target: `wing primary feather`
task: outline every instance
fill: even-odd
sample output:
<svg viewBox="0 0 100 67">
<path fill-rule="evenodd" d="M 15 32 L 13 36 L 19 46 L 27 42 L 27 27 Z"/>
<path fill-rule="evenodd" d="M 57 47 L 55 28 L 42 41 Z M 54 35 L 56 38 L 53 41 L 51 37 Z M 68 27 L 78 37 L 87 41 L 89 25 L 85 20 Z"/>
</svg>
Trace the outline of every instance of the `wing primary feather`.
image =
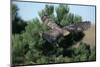
<svg viewBox="0 0 100 67">
<path fill-rule="evenodd" d="M 89 27 L 90 29 L 91 23 L 90 21 L 83 21 L 85 22 L 81 22 L 76 24 L 71 24 L 67 26 L 64 27 L 64 29 L 68 30 L 70 32 L 82 32 L 88 29 Z"/>
</svg>

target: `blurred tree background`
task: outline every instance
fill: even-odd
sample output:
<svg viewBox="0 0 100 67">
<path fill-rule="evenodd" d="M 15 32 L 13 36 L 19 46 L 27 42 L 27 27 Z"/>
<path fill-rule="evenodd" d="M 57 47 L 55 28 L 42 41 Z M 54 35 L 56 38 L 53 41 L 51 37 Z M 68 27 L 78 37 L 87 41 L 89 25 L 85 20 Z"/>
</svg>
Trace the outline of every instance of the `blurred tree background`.
<svg viewBox="0 0 100 67">
<path fill-rule="evenodd" d="M 60 39 L 57 44 L 59 45 L 58 47 L 54 45 L 57 45 L 55 44 L 51 44 L 47 42 L 47 41 L 42 38 L 42 33 L 48 30 L 48 27 L 43 24 L 42 21 L 39 20 L 39 18 L 35 18 L 32 20 L 27 22 L 23 20 L 18 16 L 18 12 L 19 8 L 14 4 L 12 4 L 12 49 L 12 64 L 15 65 L 33 64 L 40 64 L 57 63 L 73 62 L 86 61 L 92 61 L 96 60 L 96 58 L 95 47 L 91 49 L 89 45 L 85 43 L 81 42 L 81 39 L 79 40 L 77 40 L 80 35 L 76 37 L 72 34 L 67 36 Z M 45 8 L 40 11 L 39 14 L 40 17 L 44 15 L 45 14 L 49 15 L 58 25 L 62 27 L 67 25 L 69 24 L 78 23 L 82 21 L 82 17 L 74 14 L 70 13 L 70 9 L 68 5 L 62 5 L 62 4 L 56 7 L 55 7 L 52 5 L 45 5 Z M 79 46 L 77 48 L 73 47 L 72 46 L 76 44 L 79 41 Z M 81 34 L 82 38 L 84 35 L 85 34 Z"/>
<path fill-rule="evenodd" d="M 28 24 L 18 16 L 18 12 L 19 8 L 14 4 L 12 4 L 12 32 L 13 34 L 17 33 L 21 33 L 24 29 L 25 31 L 25 26 Z"/>
</svg>

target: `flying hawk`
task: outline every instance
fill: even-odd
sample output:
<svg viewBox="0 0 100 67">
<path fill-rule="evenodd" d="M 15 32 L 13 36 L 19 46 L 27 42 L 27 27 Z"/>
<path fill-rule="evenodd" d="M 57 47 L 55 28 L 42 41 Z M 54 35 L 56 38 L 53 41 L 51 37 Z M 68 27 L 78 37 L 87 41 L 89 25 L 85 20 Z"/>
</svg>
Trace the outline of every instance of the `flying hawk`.
<svg viewBox="0 0 100 67">
<path fill-rule="evenodd" d="M 56 22 L 47 15 L 45 15 L 41 17 L 41 19 L 45 25 L 46 25 L 51 29 L 49 31 L 45 32 L 42 34 L 43 38 L 49 42 L 50 43 L 52 43 L 56 41 L 61 37 L 67 36 L 68 34 L 73 33 L 82 32 L 88 29 L 88 27 L 89 29 L 91 25 L 90 21 L 86 21 L 74 24 L 71 24 L 67 26 L 61 27 L 55 23 Z"/>
</svg>

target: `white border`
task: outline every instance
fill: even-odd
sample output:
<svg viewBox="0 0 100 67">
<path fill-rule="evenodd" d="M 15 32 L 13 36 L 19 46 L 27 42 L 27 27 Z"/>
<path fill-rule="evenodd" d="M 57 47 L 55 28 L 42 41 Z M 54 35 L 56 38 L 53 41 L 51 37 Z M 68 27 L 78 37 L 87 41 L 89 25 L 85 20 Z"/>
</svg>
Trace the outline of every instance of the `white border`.
<svg viewBox="0 0 100 67">
<path fill-rule="evenodd" d="M 10 0 L 0 0 L 0 67 L 9 67 L 10 65 Z M 56 66 L 61 67 L 67 67 L 65 66 L 70 67 L 88 67 L 86 66 L 93 67 L 98 67 L 100 64 L 100 51 L 99 53 L 100 49 L 100 40 L 99 42 L 100 38 L 100 29 L 99 31 L 100 27 L 100 7 L 99 2 L 100 4 L 99 0 L 32 0 L 34 1 L 49 2 L 65 3 L 76 4 L 85 4 L 92 5 L 96 5 L 97 9 L 97 16 L 96 20 L 97 18 L 97 24 L 96 22 L 97 26 L 97 30 L 96 37 L 97 35 L 96 41 L 97 39 L 96 47 L 97 45 L 97 61 L 95 62 L 89 62 L 75 63 L 60 64 L 46 65 L 38 65 L 33 67 L 56 67 Z M 28 67 L 32 67 L 33 66 L 26 66 Z M 33 1 L 31 0 L 26 0 L 29 1 Z"/>
</svg>

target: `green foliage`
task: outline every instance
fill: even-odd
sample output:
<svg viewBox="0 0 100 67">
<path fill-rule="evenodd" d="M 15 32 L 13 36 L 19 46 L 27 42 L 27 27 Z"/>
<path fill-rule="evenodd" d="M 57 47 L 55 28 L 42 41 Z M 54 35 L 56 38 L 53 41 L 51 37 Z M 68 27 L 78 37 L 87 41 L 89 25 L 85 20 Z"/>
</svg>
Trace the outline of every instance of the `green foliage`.
<svg viewBox="0 0 100 67">
<path fill-rule="evenodd" d="M 89 45 L 85 43 L 80 43 L 80 46 L 76 49 L 74 51 L 74 55 L 75 55 L 74 59 L 76 59 L 73 61 L 88 61 L 90 59 L 88 59 L 91 53 L 91 50 Z"/>
<path fill-rule="evenodd" d="M 18 12 L 19 8 L 14 4 L 12 4 L 12 32 L 13 34 L 18 33 L 22 33 L 20 32 L 24 31 L 25 27 L 27 24 L 26 22 L 21 19 L 18 15 Z"/>
<path fill-rule="evenodd" d="M 12 62 L 16 63 L 15 62 L 17 63 L 17 60 L 16 58 L 24 57 L 24 59 L 28 60 L 29 62 L 29 59 L 32 63 L 34 61 L 35 64 L 36 60 L 34 60 L 31 58 L 38 59 L 41 57 L 40 53 L 41 55 L 42 43 L 44 42 L 42 38 L 42 34 L 40 33 L 42 33 L 49 28 L 45 28 L 47 27 L 43 25 L 45 24 L 38 23 L 40 22 L 36 19 L 34 20 L 33 21 L 28 23 L 28 27 L 27 25 L 25 29 L 26 31 L 19 35 L 18 34 L 14 35 L 12 41 L 13 39 L 13 43 L 11 44 L 13 44 L 12 49 L 13 47 L 13 55 L 15 56 L 12 56 L 16 59 Z M 20 60 L 24 62 L 19 62 L 18 60 L 19 63 L 26 63 L 26 60 L 25 62 L 22 60 Z M 29 45 L 25 48 L 24 48 L 25 46 L 25 44 Z M 21 52 L 25 49 L 26 51 L 26 54 L 25 52 Z M 29 50 L 26 50 L 27 48 Z M 20 55 L 21 54 L 23 55 Z"/>
<path fill-rule="evenodd" d="M 66 13 L 63 17 L 63 19 L 62 19 L 60 24 L 63 26 L 70 25 L 68 24 L 78 23 L 82 21 L 82 18 L 79 16 L 69 13 L 67 15 Z"/>
<path fill-rule="evenodd" d="M 40 64 L 57 63 L 68 62 L 85 61 L 92 61 L 96 59 L 95 50 L 95 46 L 92 50 L 88 44 L 81 42 L 79 46 L 80 47 L 74 48 L 71 47 L 75 44 L 75 43 L 79 41 L 78 39 L 83 37 L 83 35 L 84 34 L 80 33 L 76 36 L 76 34 L 72 34 L 67 36 L 68 37 L 61 38 L 58 43 L 54 44 L 51 44 L 45 41 L 42 37 L 42 33 L 46 31 L 48 31 L 48 27 L 44 25 L 44 24 L 40 22 L 38 18 L 34 18 L 32 21 L 28 22 L 27 21 L 27 26 L 24 26 L 23 21 L 19 18 L 15 18 L 13 23 L 16 25 L 12 25 L 16 27 L 16 29 L 14 29 L 15 33 L 13 34 L 12 35 L 12 63 L 13 65 L 20 64 L 18 65 L 25 64 Z M 47 14 L 56 21 L 54 22 L 58 24 L 61 26 L 63 26 L 74 23 L 77 23 L 83 20 L 82 19 L 80 16 L 75 15 L 71 13 L 70 12 L 68 5 L 60 5 L 56 7 L 55 6 L 56 12 L 55 11 L 56 15 L 54 13 L 54 6 L 50 5 L 46 5 L 44 9 L 43 10 L 39 12 L 39 16 L 41 17 L 42 16 L 46 13 Z M 14 5 L 14 7 L 12 11 L 16 13 L 17 9 Z M 21 29 L 20 32 L 22 33 L 18 34 L 16 34 L 17 30 L 18 32 L 19 33 L 19 29 Z M 25 28 L 25 30 L 22 30 L 22 28 Z M 15 20 L 16 19 L 16 22 Z"/>
<path fill-rule="evenodd" d="M 59 22 L 61 22 L 64 16 L 69 13 L 69 7 L 66 5 L 60 5 L 56 8 L 57 18 Z"/>
<path fill-rule="evenodd" d="M 12 20 L 15 20 L 15 16 L 16 18 L 18 14 L 18 10 L 19 10 L 17 6 L 14 4 L 12 4 Z"/>
<path fill-rule="evenodd" d="M 96 47 L 93 47 L 91 50 L 91 55 L 89 57 L 90 62 L 91 61 L 95 61 L 96 59 Z"/>
<path fill-rule="evenodd" d="M 12 38 L 12 59 L 13 59 L 12 63 L 14 64 L 15 63 L 20 64 L 24 63 L 25 59 L 25 57 L 24 57 L 27 51 L 29 50 L 28 45 L 27 43 L 23 42 L 23 37 L 21 35 L 15 34 L 17 35 L 13 35 Z"/>
<path fill-rule="evenodd" d="M 54 6 L 50 5 L 45 5 L 45 8 L 39 12 L 39 16 L 42 17 L 43 15 L 47 15 L 50 16 L 54 14 Z"/>
<path fill-rule="evenodd" d="M 81 16 L 75 15 L 69 12 L 70 10 L 68 5 L 59 5 L 56 9 L 57 19 L 57 23 L 62 26 L 65 26 L 69 24 L 81 22 L 82 21 Z"/>
</svg>

